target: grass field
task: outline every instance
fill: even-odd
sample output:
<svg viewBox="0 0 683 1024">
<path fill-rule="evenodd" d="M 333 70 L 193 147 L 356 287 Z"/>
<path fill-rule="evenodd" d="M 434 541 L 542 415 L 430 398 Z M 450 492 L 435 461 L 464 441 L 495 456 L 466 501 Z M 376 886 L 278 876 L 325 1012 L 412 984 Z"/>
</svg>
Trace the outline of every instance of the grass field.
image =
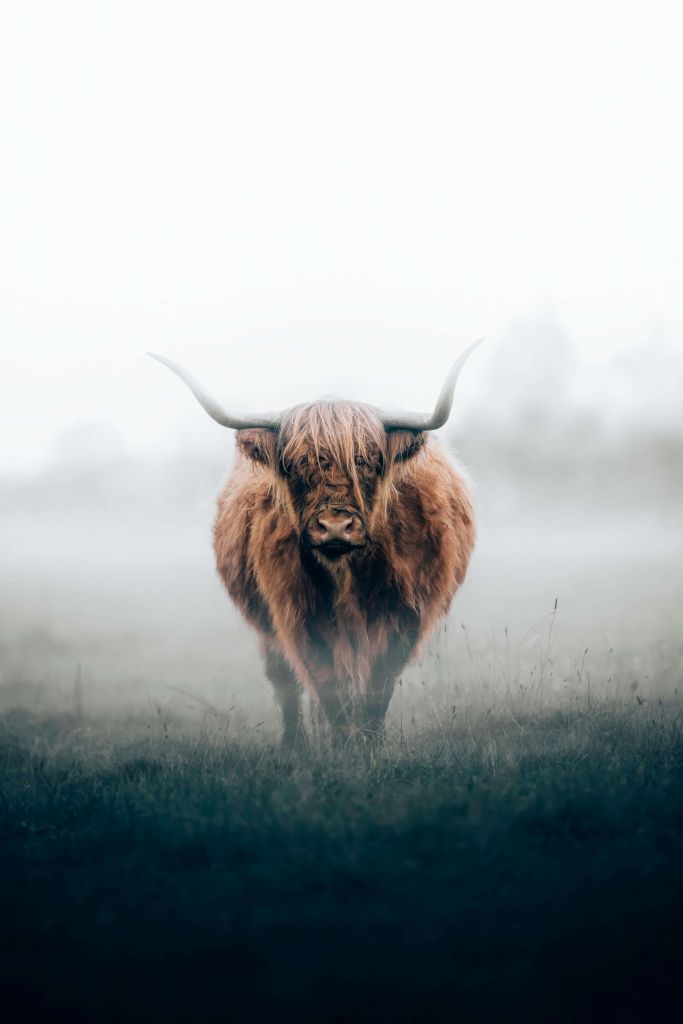
<svg viewBox="0 0 683 1024">
<path fill-rule="evenodd" d="M 141 1020 L 406 1021 L 445 1020 L 631 1021 L 675 1019 L 683 951 L 683 731 L 679 708 L 630 693 L 628 698 L 596 699 L 575 695 L 542 709 L 502 700 L 401 731 L 392 728 L 381 750 L 338 755 L 323 749 L 299 759 L 284 759 L 274 743 L 209 712 L 202 720 L 168 716 L 156 708 L 129 716 L 6 712 L 0 720 L 2 985 L 4 1005 L 15 1007 L 7 1020 Z"/>
<path fill-rule="evenodd" d="M 482 489 L 480 541 L 465 586 L 422 662 L 409 668 L 389 710 L 386 745 L 371 755 L 314 750 L 309 758 L 282 759 L 271 693 L 252 637 L 215 582 L 208 539 L 210 517 L 193 508 L 176 525 L 143 504 L 139 482 L 117 503 L 97 497 L 86 479 L 78 502 L 65 484 L 61 517 L 51 504 L 52 482 L 15 509 L 0 598 L 0 1005 L 4 1021 L 316 1021 L 385 1021 L 666 1022 L 678 1019 L 683 995 L 683 757 L 681 703 L 683 549 L 676 501 L 660 496 L 649 512 L 633 504 L 634 481 L 618 507 L 593 516 L 598 484 L 566 506 L 571 479 L 557 501 L 555 472 L 550 485 L 511 508 L 504 491 Z"/>
</svg>

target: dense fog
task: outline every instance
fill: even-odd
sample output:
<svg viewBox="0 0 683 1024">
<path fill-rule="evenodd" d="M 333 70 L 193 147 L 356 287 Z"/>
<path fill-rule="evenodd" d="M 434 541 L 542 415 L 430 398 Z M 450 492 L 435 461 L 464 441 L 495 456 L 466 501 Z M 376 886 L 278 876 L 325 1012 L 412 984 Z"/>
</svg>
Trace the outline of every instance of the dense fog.
<svg viewBox="0 0 683 1024">
<path fill-rule="evenodd" d="M 549 318 L 515 324 L 501 341 L 483 347 L 463 372 L 450 425 L 439 434 L 471 477 L 479 523 L 477 550 L 448 622 L 438 631 L 424 660 L 409 670 L 390 713 L 395 719 L 400 701 L 417 710 L 445 708 L 457 692 L 468 701 L 485 700 L 491 690 L 535 684 L 542 669 L 544 695 L 571 685 L 627 688 L 635 677 L 663 697 L 672 696 L 671 670 L 680 641 L 683 571 L 680 505 L 683 494 L 683 416 L 677 394 L 683 370 L 682 349 L 660 340 L 605 363 L 599 373 L 582 359 L 557 322 Z M 233 458 L 234 434 L 213 424 L 166 370 L 156 367 L 162 385 L 206 427 L 206 450 L 192 438 L 172 456 L 152 457 L 131 449 L 108 423 L 77 420 L 53 439 L 52 455 L 43 469 L 28 475 L 6 474 L 0 483 L 3 567 L 0 597 L 1 703 L 68 707 L 75 698 L 91 706 L 150 706 L 179 711 L 212 707 L 252 726 L 274 720 L 270 692 L 260 667 L 255 636 L 239 618 L 217 580 L 212 562 L 211 531 L 215 498 Z"/>
<path fill-rule="evenodd" d="M 644 14 L 638 5 L 577 3 L 562 14 L 538 0 L 509 4 L 350 5 L 342 14 L 302 0 L 291 5 L 97 5 L 72 0 L 58 7 L 10 4 L 0 37 L 0 359 L 1 701 L 68 706 L 77 677 L 86 704 L 209 699 L 223 708 L 235 703 L 257 722 L 272 712 L 250 632 L 237 618 L 214 575 L 210 543 L 214 499 L 232 458 L 234 438 L 207 419 L 181 384 L 144 354 L 154 349 L 188 366 L 228 407 L 285 407 L 330 393 L 383 406 L 427 408 L 458 350 L 483 334 L 488 340 L 465 367 L 450 424 L 440 435 L 469 469 L 476 492 L 480 538 L 465 586 L 422 668 L 410 669 L 403 692 L 418 695 L 422 676 L 443 705 L 442 678 L 480 695 L 502 649 L 520 656 L 519 680 L 542 658 L 565 680 L 584 656 L 602 672 L 611 647 L 643 677 L 667 689 L 666 665 L 680 626 L 683 326 L 680 300 L 682 148 L 676 130 L 682 74 L 680 8 L 669 0 Z M 541 641 L 553 620 L 552 658 Z"/>
</svg>

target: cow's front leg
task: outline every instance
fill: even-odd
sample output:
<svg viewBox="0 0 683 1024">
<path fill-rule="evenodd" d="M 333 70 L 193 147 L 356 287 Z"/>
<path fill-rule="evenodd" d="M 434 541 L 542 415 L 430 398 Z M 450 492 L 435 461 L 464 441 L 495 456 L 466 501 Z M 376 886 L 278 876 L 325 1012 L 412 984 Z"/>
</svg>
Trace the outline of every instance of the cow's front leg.
<svg viewBox="0 0 683 1024">
<path fill-rule="evenodd" d="M 300 749 L 307 749 L 308 741 L 304 727 L 301 700 L 301 687 L 292 669 L 282 654 L 277 649 L 267 648 L 265 652 L 265 672 L 273 687 L 275 697 L 281 711 L 283 726 L 282 745 L 285 750 Z"/>
<path fill-rule="evenodd" d="M 354 705 L 352 700 L 350 683 L 332 679 L 319 687 L 317 693 L 320 704 L 330 727 L 333 745 L 342 747 L 346 746 L 354 731 Z"/>
<path fill-rule="evenodd" d="M 361 728 L 364 735 L 371 739 L 378 739 L 383 735 L 385 716 L 395 688 L 395 678 L 381 673 L 372 675 L 369 683 L 364 704 Z"/>
</svg>

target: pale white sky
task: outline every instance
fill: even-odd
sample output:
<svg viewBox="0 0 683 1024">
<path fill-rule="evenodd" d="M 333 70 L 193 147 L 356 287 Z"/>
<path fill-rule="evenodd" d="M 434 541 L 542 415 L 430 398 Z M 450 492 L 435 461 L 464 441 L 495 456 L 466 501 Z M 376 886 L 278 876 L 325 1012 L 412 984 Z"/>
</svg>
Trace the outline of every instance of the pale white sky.
<svg viewBox="0 0 683 1024">
<path fill-rule="evenodd" d="M 586 2 L 306 3 L 32 2 L 5 0 L 0 17 L 0 424 L 2 468 L 38 467 L 49 457 L 56 435 L 75 422 L 97 419 L 117 425 L 133 450 L 165 449 L 189 441 L 217 444 L 216 430 L 177 381 L 143 354 L 156 349 L 185 363 L 228 403 L 242 407 L 289 405 L 330 391 L 383 404 L 429 406 L 448 363 L 466 343 L 484 334 L 491 340 L 489 355 L 475 356 L 462 385 L 474 402 L 486 384 L 486 360 L 527 321 L 553 317 L 587 361 L 627 354 L 658 337 L 683 347 L 683 146 L 679 105 L 683 94 L 683 6 L 676 2 Z"/>
</svg>

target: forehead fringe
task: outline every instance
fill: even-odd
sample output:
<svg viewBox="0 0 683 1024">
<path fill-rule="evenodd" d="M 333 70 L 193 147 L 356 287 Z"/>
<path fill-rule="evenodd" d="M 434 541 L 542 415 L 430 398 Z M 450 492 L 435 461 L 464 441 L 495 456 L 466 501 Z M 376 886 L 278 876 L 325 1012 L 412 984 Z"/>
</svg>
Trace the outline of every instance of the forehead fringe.
<svg viewBox="0 0 683 1024">
<path fill-rule="evenodd" d="M 359 404 L 337 401 L 323 401 L 297 407 L 290 412 L 281 428 L 278 447 L 278 457 L 284 466 L 295 465 L 304 454 L 309 457 L 312 451 L 317 462 L 329 460 L 342 470 L 350 481 L 359 503 L 363 504 L 356 460 L 359 456 L 371 462 L 379 455 L 386 459 L 387 443 L 385 430 L 376 412 L 370 407 Z"/>
<path fill-rule="evenodd" d="M 280 432 L 279 457 L 285 463 L 292 463 L 312 449 L 317 460 L 329 459 L 347 472 L 354 468 L 356 456 L 361 456 L 369 459 L 379 451 L 381 455 L 386 455 L 386 436 L 382 423 L 374 410 L 367 406 L 338 401 L 324 401 L 295 408 L 287 417 Z"/>
</svg>

